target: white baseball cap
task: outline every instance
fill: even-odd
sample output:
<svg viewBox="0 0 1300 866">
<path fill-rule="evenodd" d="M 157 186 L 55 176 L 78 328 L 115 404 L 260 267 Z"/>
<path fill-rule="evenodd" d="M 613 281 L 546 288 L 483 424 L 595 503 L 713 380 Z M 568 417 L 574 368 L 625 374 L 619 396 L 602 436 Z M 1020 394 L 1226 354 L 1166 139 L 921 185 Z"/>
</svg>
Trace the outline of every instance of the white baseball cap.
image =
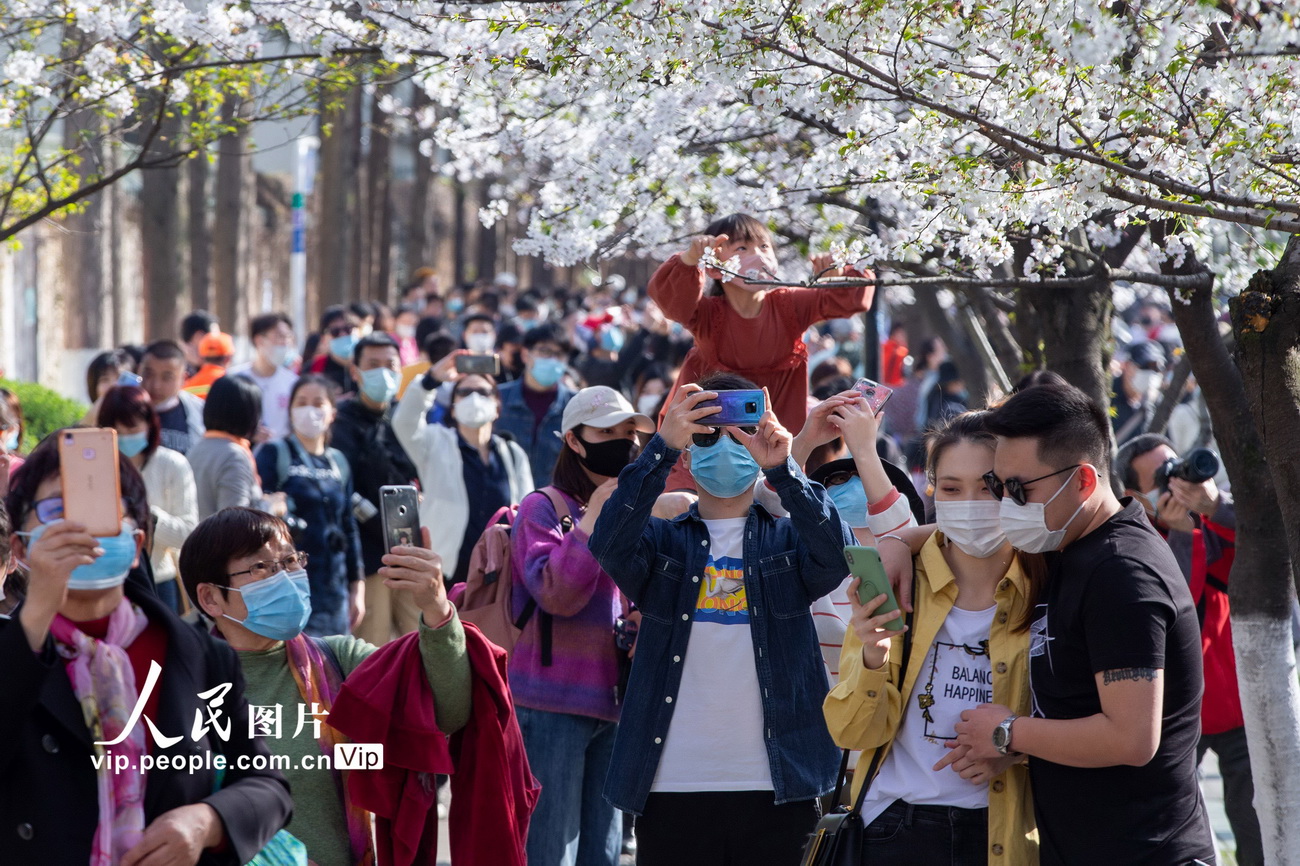
<svg viewBox="0 0 1300 866">
<path fill-rule="evenodd" d="M 620 392 L 605 386 L 593 386 L 581 390 L 574 395 L 566 406 L 562 418 L 562 432 L 567 432 L 580 425 L 602 428 L 609 428 L 620 424 L 629 419 L 636 419 L 638 431 L 653 434 L 656 429 L 654 422 L 647 416 L 638 412 Z"/>
</svg>

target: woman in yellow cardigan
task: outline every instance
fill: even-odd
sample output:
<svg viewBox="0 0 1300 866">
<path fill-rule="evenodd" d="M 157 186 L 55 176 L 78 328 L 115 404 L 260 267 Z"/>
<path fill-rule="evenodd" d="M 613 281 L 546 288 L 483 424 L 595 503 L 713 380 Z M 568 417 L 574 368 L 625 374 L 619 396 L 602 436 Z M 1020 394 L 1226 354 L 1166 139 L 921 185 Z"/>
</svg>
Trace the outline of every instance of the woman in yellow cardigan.
<svg viewBox="0 0 1300 866">
<path fill-rule="evenodd" d="M 985 703 L 1004 703 L 1020 714 L 1029 714 L 1029 626 L 1043 569 L 1041 558 L 1014 552 L 999 527 L 999 502 L 986 490 L 982 476 L 992 469 L 995 438 L 983 428 L 983 412 L 969 412 L 954 419 L 928 442 L 927 472 L 933 486 L 938 528 L 916 557 L 912 645 L 907 670 L 901 672 L 902 632 L 884 628 L 894 615 L 874 616 L 885 596 L 858 603 L 856 583 L 848 592 L 854 613 L 841 655 L 841 680 L 823 704 L 829 731 L 843 749 L 880 750 L 879 770 L 863 803 L 864 862 L 891 862 L 927 866 L 973 866 L 984 863 L 1017 866 L 1038 863 L 1038 844 L 1028 772 L 1019 755 L 1010 753 L 995 762 L 974 761 L 952 746 L 961 712 Z M 856 799 L 872 756 L 865 753 L 852 791 Z M 888 535 L 877 543 L 904 541 Z"/>
</svg>

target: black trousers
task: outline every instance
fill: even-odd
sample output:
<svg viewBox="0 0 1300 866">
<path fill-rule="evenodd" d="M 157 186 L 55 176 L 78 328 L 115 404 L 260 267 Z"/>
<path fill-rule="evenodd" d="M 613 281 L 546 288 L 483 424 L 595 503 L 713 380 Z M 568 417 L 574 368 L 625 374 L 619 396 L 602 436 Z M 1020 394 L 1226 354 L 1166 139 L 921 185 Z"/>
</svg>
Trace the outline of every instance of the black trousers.
<svg viewBox="0 0 1300 866">
<path fill-rule="evenodd" d="M 1253 779 L 1249 759 L 1245 729 L 1241 727 L 1217 734 L 1202 734 L 1197 747 L 1198 765 L 1207 750 L 1213 750 L 1218 758 L 1220 773 L 1223 779 L 1224 805 L 1237 846 L 1236 855 L 1238 866 L 1264 866 L 1264 860 L 1261 831 L 1253 805 Z"/>
<path fill-rule="evenodd" d="M 654 793 L 649 795 L 643 814 L 636 820 L 637 866 L 798 866 L 807 837 L 814 829 L 819 818 L 815 799 L 775 805 L 773 791 Z"/>
<path fill-rule="evenodd" d="M 907 864 L 911 866 L 981 866 L 988 862 L 988 808 L 968 809 L 942 806 L 912 805 L 897 799 L 865 829 L 864 863 Z"/>
</svg>

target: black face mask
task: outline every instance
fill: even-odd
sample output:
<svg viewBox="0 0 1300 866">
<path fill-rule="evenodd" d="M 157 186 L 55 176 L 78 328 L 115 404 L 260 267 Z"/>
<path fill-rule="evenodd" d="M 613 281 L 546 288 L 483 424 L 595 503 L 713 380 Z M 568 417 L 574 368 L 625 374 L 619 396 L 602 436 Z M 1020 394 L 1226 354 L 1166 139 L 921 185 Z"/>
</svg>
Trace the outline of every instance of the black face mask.
<svg viewBox="0 0 1300 866">
<path fill-rule="evenodd" d="M 637 443 L 631 439 L 622 438 L 601 442 L 589 442 L 578 435 L 578 440 L 582 443 L 587 455 L 579 458 L 582 465 L 595 474 L 606 477 L 615 477 L 632 461 Z"/>
</svg>

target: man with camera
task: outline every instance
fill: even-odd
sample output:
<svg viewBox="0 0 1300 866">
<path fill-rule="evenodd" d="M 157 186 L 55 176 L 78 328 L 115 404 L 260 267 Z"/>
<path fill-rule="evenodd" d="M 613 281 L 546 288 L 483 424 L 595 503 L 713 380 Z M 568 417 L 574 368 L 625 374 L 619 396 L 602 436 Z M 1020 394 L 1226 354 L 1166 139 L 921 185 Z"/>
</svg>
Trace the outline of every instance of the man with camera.
<svg viewBox="0 0 1300 866">
<path fill-rule="evenodd" d="M 1206 449 L 1194 449 L 1181 459 L 1164 436 L 1144 433 L 1125 444 L 1117 454 L 1116 469 L 1129 493 L 1143 503 L 1154 526 L 1165 537 L 1189 584 L 1201 623 L 1204 666 L 1204 693 L 1202 705 L 1202 732 L 1197 748 L 1198 763 L 1208 749 L 1216 753 L 1224 783 L 1225 808 L 1237 843 L 1237 863 L 1247 866 L 1263 865 L 1261 835 L 1253 804 L 1253 786 L 1241 700 L 1239 695 L 1229 616 L 1228 580 L 1234 556 L 1235 514 L 1232 497 L 1213 483 L 1219 468 L 1218 456 Z"/>
</svg>

